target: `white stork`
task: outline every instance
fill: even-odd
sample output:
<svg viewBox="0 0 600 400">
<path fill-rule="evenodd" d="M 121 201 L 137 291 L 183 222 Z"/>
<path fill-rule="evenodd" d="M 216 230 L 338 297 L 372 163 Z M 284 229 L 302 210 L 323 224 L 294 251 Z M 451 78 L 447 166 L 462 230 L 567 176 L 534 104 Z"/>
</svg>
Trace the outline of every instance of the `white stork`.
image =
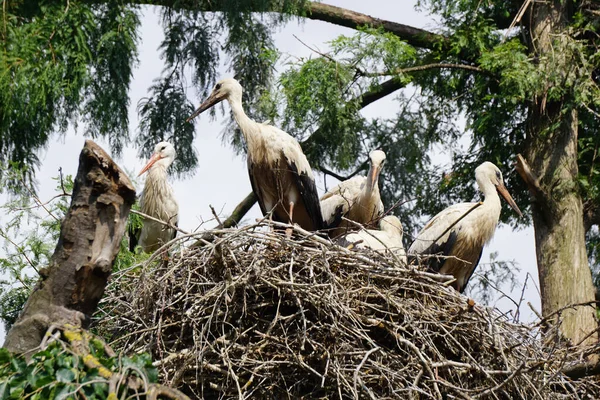
<svg viewBox="0 0 600 400">
<path fill-rule="evenodd" d="M 501 210 L 499 192 L 520 217 L 521 212 L 504 185 L 503 178 L 500 170 L 490 162 L 485 162 L 476 168 L 475 175 L 479 189 L 484 195 L 484 203 L 462 203 L 451 206 L 442 211 L 426 224 L 412 244 L 409 249 L 409 255 L 422 254 L 449 256 L 458 258 L 432 258 L 427 261 L 430 268 L 436 272 L 455 276 L 454 286 L 458 291 L 463 292 L 482 255 L 483 248 L 492 238 L 498 223 Z"/>
<path fill-rule="evenodd" d="M 305 230 L 313 231 L 321 229 L 323 225 L 321 210 L 312 170 L 297 140 L 285 132 L 271 125 L 258 123 L 249 118 L 244 111 L 242 104 L 242 87 L 236 79 L 224 79 L 216 84 L 211 94 L 188 119 L 189 121 L 214 105 L 226 99 L 230 104 L 234 117 L 240 128 L 247 146 L 247 162 L 251 185 L 257 197 L 263 216 L 272 212 L 273 219 L 286 223 L 296 223 Z"/>
<path fill-rule="evenodd" d="M 177 227 L 178 219 L 179 207 L 171 186 L 167 181 L 167 170 L 174 160 L 176 155 L 174 147 L 169 142 L 160 142 L 155 147 L 153 155 L 145 166 L 140 172 L 138 177 L 148 171 L 148 174 L 140 200 L 140 211 L 143 213 L 173 225 Z M 145 252 L 149 253 L 155 251 L 161 246 L 176 236 L 176 230 L 168 227 L 163 224 L 150 220 L 144 220 L 139 239 L 139 244 Z"/>
<path fill-rule="evenodd" d="M 396 216 L 388 215 L 381 219 L 379 224 L 380 230 L 364 229 L 341 236 L 335 241 L 340 245 L 346 247 L 352 246 L 360 249 L 365 248 L 369 248 L 379 252 L 391 251 L 397 255 L 402 263 L 406 264 L 406 253 L 402 242 L 403 234 L 402 224 Z"/>
<path fill-rule="evenodd" d="M 342 182 L 333 188 L 321 198 L 321 206 L 325 223 L 328 228 L 335 228 L 330 233 L 330 237 L 336 237 L 344 233 L 349 229 L 352 229 L 352 225 L 342 219 L 343 217 L 367 226 L 375 219 L 384 212 L 384 206 L 381 199 L 378 184 L 379 175 L 385 163 L 386 156 L 384 152 L 380 150 L 375 150 L 370 152 L 369 156 L 370 160 L 370 168 L 366 177 L 362 176 L 358 176 Z"/>
</svg>

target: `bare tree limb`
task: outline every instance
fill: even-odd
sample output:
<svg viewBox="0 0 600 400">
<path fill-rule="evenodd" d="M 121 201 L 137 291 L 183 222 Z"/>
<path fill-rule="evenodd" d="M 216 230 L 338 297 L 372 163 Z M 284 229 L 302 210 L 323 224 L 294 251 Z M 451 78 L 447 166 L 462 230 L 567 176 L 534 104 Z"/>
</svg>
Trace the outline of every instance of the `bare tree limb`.
<svg viewBox="0 0 600 400">
<path fill-rule="evenodd" d="M 440 63 L 430 63 L 432 64 L 419 65 L 410 67 L 402 68 L 398 68 L 394 70 L 390 71 L 378 72 L 370 72 L 364 73 L 364 76 L 368 76 L 372 77 L 377 76 L 387 76 L 405 74 L 433 69 L 461 69 L 480 73 L 484 73 L 485 71 L 479 67 L 466 64 Z"/>
<path fill-rule="evenodd" d="M 369 15 L 343 8 L 322 3 L 313 2 L 309 2 L 307 6 L 308 10 L 306 17 L 315 20 L 319 20 L 353 29 L 356 29 L 362 26 L 369 26 L 375 28 L 382 28 L 387 32 L 394 34 L 413 46 L 422 48 L 433 49 L 436 44 L 447 41 L 447 37 L 429 32 L 425 30 L 402 24 L 369 16 Z"/>
</svg>

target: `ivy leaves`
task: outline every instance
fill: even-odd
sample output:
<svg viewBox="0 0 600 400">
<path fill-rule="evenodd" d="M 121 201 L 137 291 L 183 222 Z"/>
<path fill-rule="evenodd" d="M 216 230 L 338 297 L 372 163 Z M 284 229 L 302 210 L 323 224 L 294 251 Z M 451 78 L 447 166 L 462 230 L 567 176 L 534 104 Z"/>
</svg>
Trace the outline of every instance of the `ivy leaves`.
<svg viewBox="0 0 600 400">
<path fill-rule="evenodd" d="M 98 369 L 89 369 L 82 359 L 59 343 L 52 343 L 46 348 L 34 354 L 29 363 L 21 356 L 14 356 L 4 349 L 0 349 L 0 399 L 20 399 L 25 397 L 38 400 L 67 398 L 104 399 L 109 398 L 109 381 L 101 375 Z M 152 365 L 150 356 L 146 354 L 134 355 L 130 357 L 110 357 L 106 354 L 103 343 L 97 340 L 90 342 L 90 353 L 102 366 L 111 370 L 136 371 L 136 374 L 142 374 L 147 383 L 153 383 L 157 381 L 157 370 Z M 135 393 L 125 385 L 120 385 L 119 394 Z"/>
</svg>

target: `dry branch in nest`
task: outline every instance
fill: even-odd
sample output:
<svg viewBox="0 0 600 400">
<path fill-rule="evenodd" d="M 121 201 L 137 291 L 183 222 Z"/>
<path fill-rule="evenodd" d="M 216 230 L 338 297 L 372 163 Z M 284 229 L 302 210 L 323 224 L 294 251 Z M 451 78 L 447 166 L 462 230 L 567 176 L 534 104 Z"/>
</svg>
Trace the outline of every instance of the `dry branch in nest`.
<svg viewBox="0 0 600 400">
<path fill-rule="evenodd" d="M 201 248 L 185 249 L 180 243 L 195 239 L 189 235 L 171 244 L 171 259 L 166 263 L 158 256 L 145 265 L 115 274 L 97 317 L 96 327 L 115 349 L 126 352 L 152 351 L 164 383 L 197 398 L 423 398 L 494 398 L 503 399 L 598 398 L 600 387 L 590 379 L 573 381 L 559 371 L 582 354 L 560 347 L 545 348 L 538 328 L 512 323 L 496 310 L 477 305 L 444 284 L 445 278 L 399 265 L 393 257 L 369 252 L 357 253 L 331 244 L 321 238 L 299 234 L 291 238 L 251 226 L 240 229 L 212 231 L 219 239 Z"/>
</svg>

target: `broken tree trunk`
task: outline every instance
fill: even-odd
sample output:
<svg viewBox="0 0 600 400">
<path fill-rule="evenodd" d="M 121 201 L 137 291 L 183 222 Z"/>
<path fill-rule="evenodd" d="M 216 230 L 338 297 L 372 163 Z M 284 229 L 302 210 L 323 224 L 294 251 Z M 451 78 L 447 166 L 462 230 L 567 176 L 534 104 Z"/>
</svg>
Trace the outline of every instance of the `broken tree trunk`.
<svg viewBox="0 0 600 400">
<path fill-rule="evenodd" d="M 92 141 L 87 140 L 81 153 L 70 207 L 62 224 L 59 240 L 49 266 L 40 271 L 40 280 L 27 302 L 22 313 L 7 335 L 4 347 L 13 352 L 24 353 L 34 349 L 39 345 L 46 331 L 51 325 L 67 323 L 84 328 L 102 296 L 124 233 L 130 208 L 135 201 L 136 192 L 127 175 L 119 168 L 105 151 Z"/>
</svg>

